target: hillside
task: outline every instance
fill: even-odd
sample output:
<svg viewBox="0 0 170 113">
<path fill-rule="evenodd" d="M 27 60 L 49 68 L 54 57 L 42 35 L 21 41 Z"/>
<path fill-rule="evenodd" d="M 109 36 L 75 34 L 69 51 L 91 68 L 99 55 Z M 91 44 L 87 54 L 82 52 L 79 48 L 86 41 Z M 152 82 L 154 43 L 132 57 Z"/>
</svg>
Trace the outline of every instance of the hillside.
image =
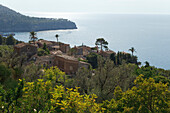
<svg viewBox="0 0 170 113">
<path fill-rule="evenodd" d="M 52 30 L 69 29 L 77 29 L 76 25 L 75 23 L 70 21 L 70 20 L 65 19 L 61 19 L 45 18 L 39 18 L 26 16 L 19 13 L 4 6 L 0 5 L 0 32 L 28 32 L 35 31 Z"/>
</svg>

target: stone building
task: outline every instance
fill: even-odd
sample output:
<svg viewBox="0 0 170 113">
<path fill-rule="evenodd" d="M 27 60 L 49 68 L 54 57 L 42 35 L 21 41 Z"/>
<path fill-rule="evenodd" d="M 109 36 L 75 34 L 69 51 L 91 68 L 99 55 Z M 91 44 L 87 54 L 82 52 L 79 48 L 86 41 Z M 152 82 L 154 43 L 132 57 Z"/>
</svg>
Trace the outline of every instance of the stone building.
<svg viewBox="0 0 170 113">
<path fill-rule="evenodd" d="M 67 74 L 71 74 L 69 75 L 75 74 L 80 67 L 90 68 L 89 67 L 90 65 L 89 64 L 84 62 L 78 61 L 78 59 L 74 57 L 66 55 L 56 55 L 54 61 L 54 66 L 56 66 L 61 70 L 65 72 Z"/>
<path fill-rule="evenodd" d="M 18 54 L 18 55 L 22 55 L 20 54 L 25 53 L 27 56 L 29 58 L 37 53 L 37 45 L 35 45 L 27 43 L 21 43 L 14 46 L 14 52 Z"/>
<path fill-rule="evenodd" d="M 60 50 L 64 53 L 68 53 L 70 49 L 70 45 L 69 44 L 65 44 L 60 42 L 59 43 Z"/>
<path fill-rule="evenodd" d="M 54 64 L 54 57 L 55 59 L 54 55 L 48 55 L 44 56 L 40 56 L 42 57 L 38 56 L 37 56 L 35 60 L 35 64 L 40 66 L 47 67 L 48 67 L 48 68 L 53 66 Z"/>
<path fill-rule="evenodd" d="M 51 46 L 52 50 L 52 51 L 56 51 L 60 50 L 60 48 L 57 44 L 56 46 Z"/>
<path fill-rule="evenodd" d="M 104 57 L 106 58 L 110 58 L 111 53 L 112 54 L 116 54 L 114 51 L 110 50 L 106 51 L 100 51 L 100 53 L 99 54 Z"/>
<path fill-rule="evenodd" d="M 88 46 L 83 45 L 81 46 L 76 46 L 73 48 L 75 51 L 74 55 L 75 54 L 77 56 L 82 56 L 80 57 L 86 56 L 92 52 L 94 52 L 92 48 Z"/>
<path fill-rule="evenodd" d="M 54 51 L 59 50 L 63 52 L 64 53 L 68 53 L 68 52 L 70 49 L 70 45 L 69 44 L 65 44 L 60 42 L 50 41 L 44 40 L 40 40 L 36 42 L 39 47 L 42 48 L 44 45 L 45 42 L 47 48 L 51 51 Z"/>
<path fill-rule="evenodd" d="M 39 40 L 36 42 L 39 48 L 43 48 L 44 44 L 46 44 L 46 47 L 50 50 L 52 50 L 53 43 L 51 41 L 43 40 Z"/>
</svg>

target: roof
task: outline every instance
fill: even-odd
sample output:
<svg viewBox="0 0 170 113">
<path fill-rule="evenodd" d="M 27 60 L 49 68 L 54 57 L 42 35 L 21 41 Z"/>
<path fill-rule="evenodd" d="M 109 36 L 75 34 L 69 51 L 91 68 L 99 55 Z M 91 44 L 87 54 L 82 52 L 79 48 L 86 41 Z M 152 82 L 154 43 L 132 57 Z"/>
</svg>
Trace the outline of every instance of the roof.
<svg viewBox="0 0 170 113">
<path fill-rule="evenodd" d="M 49 61 L 54 57 L 50 55 L 45 55 L 47 56 L 39 56 L 37 57 L 37 61 Z"/>
<path fill-rule="evenodd" d="M 32 44 L 26 43 L 20 43 L 16 45 L 13 47 L 21 48 L 25 46 L 32 46 L 37 47 L 37 46 Z"/>
<path fill-rule="evenodd" d="M 42 44 L 46 43 L 46 45 L 59 45 L 57 44 L 61 45 L 68 46 L 71 44 L 67 44 L 60 42 L 50 41 L 44 40 L 40 40 L 36 43 L 41 43 Z"/>
<path fill-rule="evenodd" d="M 109 54 L 116 53 L 114 51 L 110 50 L 106 51 L 105 52 Z"/>
<path fill-rule="evenodd" d="M 42 44 L 46 43 L 46 45 L 52 45 L 53 43 L 49 41 L 45 40 L 39 40 L 38 42 Z"/>
<path fill-rule="evenodd" d="M 59 45 L 69 46 L 71 44 L 67 44 L 60 42 L 59 41 Z"/>
<path fill-rule="evenodd" d="M 85 48 L 90 50 L 91 48 L 91 47 L 83 45 L 81 46 L 76 47 L 79 48 Z"/>
<path fill-rule="evenodd" d="M 78 61 L 78 59 L 74 57 L 62 54 L 63 55 L 57 55 L 55 56 L 59 57 L 69 60 Z"/>
<path fill-rule="evenodd" d="M 49 41 L 52 43 L 56 45 L 59 45 L 59 42 L 53 41 Z"/>
</svg>

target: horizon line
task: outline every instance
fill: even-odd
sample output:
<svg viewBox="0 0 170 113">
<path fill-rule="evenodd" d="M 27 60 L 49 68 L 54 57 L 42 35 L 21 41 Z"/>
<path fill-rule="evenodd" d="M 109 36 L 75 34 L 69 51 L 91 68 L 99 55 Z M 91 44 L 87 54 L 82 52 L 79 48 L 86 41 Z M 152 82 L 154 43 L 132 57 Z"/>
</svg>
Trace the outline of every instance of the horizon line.
<svg viewBox="0 0 170 113">
<path fill-rule="evenodd" d="M 39 12 L 35 11 L 37 12 L 29 11 L 21 11 L 22 13 L 31 14 L 146 14 L 161 15 L 170 15 L 170 12 L 168 13 L 152 12 Z"/>
</svg>

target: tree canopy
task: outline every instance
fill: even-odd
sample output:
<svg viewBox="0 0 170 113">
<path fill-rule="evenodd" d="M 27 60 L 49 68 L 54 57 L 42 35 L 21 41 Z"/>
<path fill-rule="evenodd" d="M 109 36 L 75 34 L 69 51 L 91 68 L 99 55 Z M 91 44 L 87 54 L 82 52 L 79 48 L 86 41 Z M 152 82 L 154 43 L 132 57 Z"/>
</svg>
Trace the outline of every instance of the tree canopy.
<svg viewBox="0 0 170 113">
<path fill-rule="evenodd" d="M 1 46 L 3 42 L 3 38 L 0 34 L 0 44 Z"/>
<path fill-rule="evenodd" d="M 108 44 L 107 40 L 106 42 L 104 38 L 99 38 L 97 39 L 96 40 L 95 45 L 100 47 L 101 51 L 103 51 L 103 47 L 106 49 L 109 47 L 107 46 Z"/>
<path fill-rule="evenodd" d="M 16 41 L 12 35 L 9 35 L 6 40 L 6 44 L 9 45 L 15 45 L 16 43 Z"/>
</svg>

